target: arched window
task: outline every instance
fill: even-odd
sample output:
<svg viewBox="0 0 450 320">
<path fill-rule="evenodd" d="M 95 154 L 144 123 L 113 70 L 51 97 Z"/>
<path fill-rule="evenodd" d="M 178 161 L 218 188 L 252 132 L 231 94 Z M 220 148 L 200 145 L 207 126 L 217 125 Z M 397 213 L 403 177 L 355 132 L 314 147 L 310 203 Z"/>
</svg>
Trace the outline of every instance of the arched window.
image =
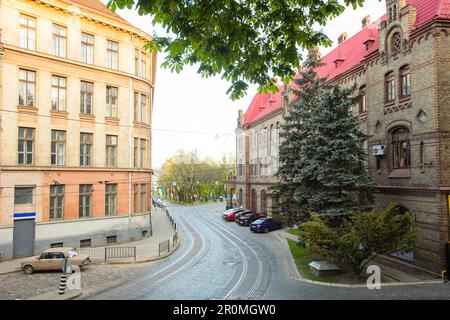
<svg viewBox="0 0 450 320">
<path fill-rule="evenodd" d="M 393 21 L 392 20 L 392 16 L 393 18 L 392 13 L 392 8 L 389 8 L 389 22 Z"/>
<path fill-rule="evenodd" d="M 386 99 L 386 103 L 390 103 L 395 101 L 395 76 L 394 72 L 389 72 L 391 73 L 386 74 L 385 79 L 385 89 L 386 95 L 385 93 Z"/>
<path fill-rule="evenodd" d="M 391 55 L 394 56 L 398 55 L 400 53 L 401 49 L 401 36 L 399 32 L 395 32 L 392 36 L 390 45 L 391 47 Z"/>
<path fill-rule="evenodd" d="M 404 168 L 410 168 L 410 133 L 407 128 L 401 127 L 403 128 L 398 128 L 392 131 L 392 137 L 393 159 L 393 169 Z"/>
<path fill-rule="evenodd" d="M 392 15 L 393 20 L 396 20 L 397 16 L 397 7 L 394 3 L 393 10 L 393 17 Z"/>
<path fill-rule="evenodd" d="M 364 85 L 365 86 L 361 86 L 360 91 L 359 111 L 359 113 L 363 113 L 367 111 L 367 101 L 366 90 L 366 86 Z"/>
<path fill-rule="evenodd" d="M 401 98 L 405 98 L 410 96 L 411 94 L 411 77 L 410 70 L 409 66 L 405 66 L 400 69 L 400 76 Z"/>
</svg>

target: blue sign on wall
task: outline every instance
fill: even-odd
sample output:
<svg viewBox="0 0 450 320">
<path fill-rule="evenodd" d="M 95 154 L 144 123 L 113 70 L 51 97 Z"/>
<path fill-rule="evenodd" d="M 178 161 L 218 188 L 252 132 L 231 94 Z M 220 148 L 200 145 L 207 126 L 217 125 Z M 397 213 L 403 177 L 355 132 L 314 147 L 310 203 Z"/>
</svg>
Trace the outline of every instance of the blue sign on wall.
<svg viewBox="0 0 450 320">
<path fill-rule="evenodd" d="M 14 220 L 32 219 L 35 219 L 36 217 L 36 212 L 30 212 L 28 213 L 14 213 L 14 217 L 13 215 Z"/>
</svg>

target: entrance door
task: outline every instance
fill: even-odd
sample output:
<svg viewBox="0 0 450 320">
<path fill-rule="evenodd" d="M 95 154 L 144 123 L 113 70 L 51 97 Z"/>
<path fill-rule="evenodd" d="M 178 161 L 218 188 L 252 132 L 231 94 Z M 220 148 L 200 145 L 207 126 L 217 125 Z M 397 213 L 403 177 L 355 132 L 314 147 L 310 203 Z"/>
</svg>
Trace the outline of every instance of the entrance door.
<svg viewBox="0 0 450 320">
<path fill-rule="evenodd" d="M 35 219 L 27 219 L 23 220 L 14 220 L 13 241 L 13 259 L 19 258 L 33 256 L 34 252 L 35 230 Z"/>
</svg>

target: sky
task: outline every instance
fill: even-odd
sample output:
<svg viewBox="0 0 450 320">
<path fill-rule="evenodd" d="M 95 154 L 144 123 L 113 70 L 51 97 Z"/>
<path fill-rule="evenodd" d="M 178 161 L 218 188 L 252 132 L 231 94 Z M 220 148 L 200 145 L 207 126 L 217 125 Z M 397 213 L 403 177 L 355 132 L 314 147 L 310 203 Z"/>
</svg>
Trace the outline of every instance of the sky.
<svg viewBox="0 0 450 320">
<path fill-rule="evenodd" d="M 225 93 L 231 84 L 223 80 L 219 76 L 211 78 L 203 78 L 196 73 L 197 67 L 187 67 L 178 75 L 160 67 L 164 56 L 160 53 L 158 57 L 158 68 L 156 74 L 155 94 L 153 107 L 152 158 L 152 168 L 159 168 L 164 162 L 168 158 L 178 150 L 183 149 L 187 151 L 197 150 L 199 157 L 210 156 L 218 160 L 226 153 L 235 153 L 235 141 L 234 132 L 237 123 L 238 109 L 246 110 L 257 91 L 257 86 L 250 86 L 246 96 L 238 101 L 232 101 Z M 340 16 L 328 22 L 323 31 L 336 45 L 339 35 L 345 32 L 351 37 L 361 29 L 361 20 L 368 14 L 373 22 L 385 13 L 385 1 L 367 0 L 365 6 L 355 10 L 350 7 Z M 139 16 L 135 10 L 117 10 L 118 14 L 137 27 L 152 35 L 154 31 L 159 35 L 165 34 L 163 29 L 157 25 L 153 27 L 150 16 Z M 330 51 L 333 47 L 321 48 L 322 56 Z M 102 0 L 105 4 L 108 0 Z"/>
</svg>

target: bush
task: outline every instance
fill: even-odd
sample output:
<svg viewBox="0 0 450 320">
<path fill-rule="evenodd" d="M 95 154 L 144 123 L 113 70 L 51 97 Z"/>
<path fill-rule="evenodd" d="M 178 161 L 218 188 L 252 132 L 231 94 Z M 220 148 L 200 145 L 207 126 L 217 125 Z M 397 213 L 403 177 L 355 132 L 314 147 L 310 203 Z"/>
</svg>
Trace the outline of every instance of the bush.
<svg viewBox="0 0 450 320">
<path fill-rule="evenodd" d="M 384 210 L 376 208 L 368 212 L 363 212 L 355 213 L 344 219 L 340 225 L 331 225 L 325 220 L 319 217 L 319 215 L 312 213 L 310 221 L 302 224 L 303 229 L 302 238 L 305 244 L 314 252 L 322 255 L 331 260 L 347 263 L 358 276 L 363 272 L 368 263 L 374 259 L 377 255 L 388 254 L 399 252 L 403 253 L 412 251 L 418 235 L 416 228 L 413 225 L 412 213 L 401 214 L 395 204 L 391 204 Z"/>
</svg>

